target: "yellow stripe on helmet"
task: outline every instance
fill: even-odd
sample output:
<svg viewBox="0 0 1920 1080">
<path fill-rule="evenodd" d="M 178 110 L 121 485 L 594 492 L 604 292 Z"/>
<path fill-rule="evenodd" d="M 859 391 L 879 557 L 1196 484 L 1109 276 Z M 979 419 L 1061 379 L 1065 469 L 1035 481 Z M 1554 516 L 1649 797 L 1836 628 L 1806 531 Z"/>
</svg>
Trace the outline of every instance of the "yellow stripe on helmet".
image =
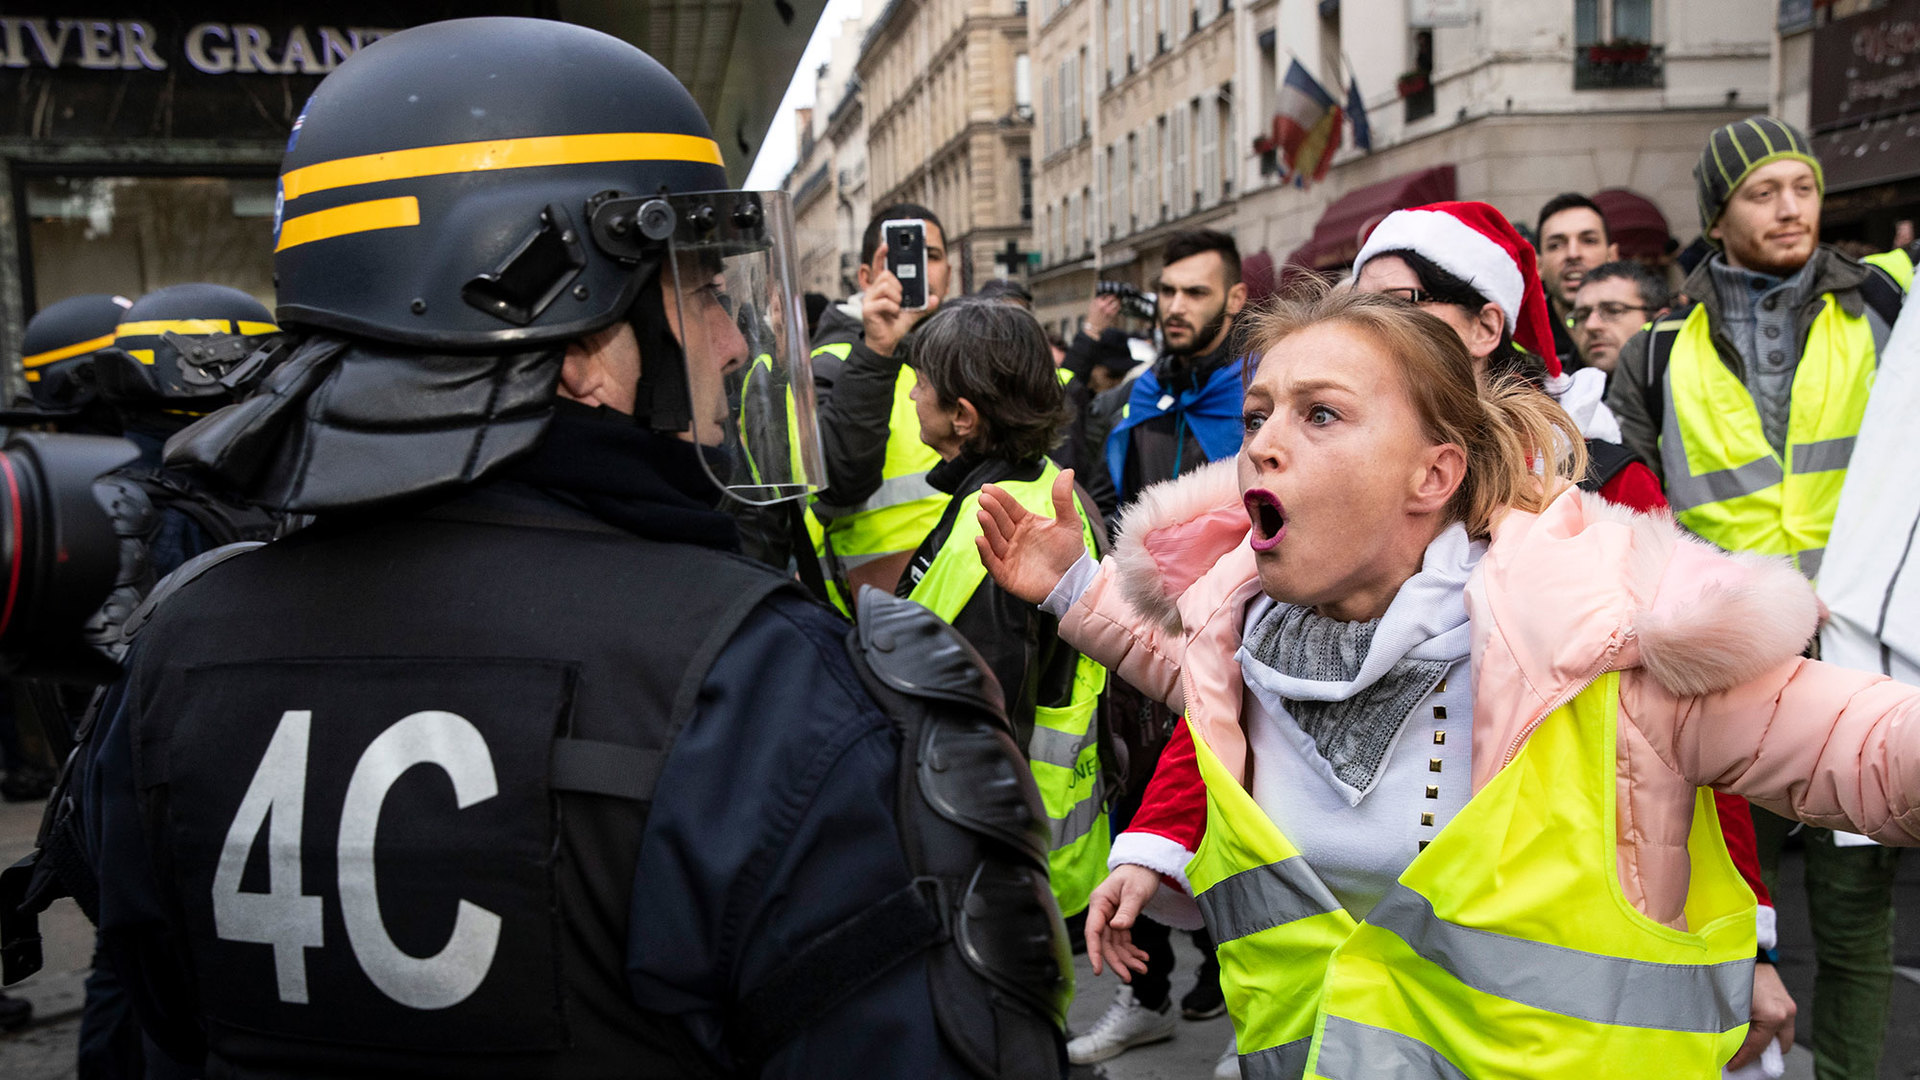
<svg viewBox="0 0 1920 1080">
<path fill-rule="evenodd" d="M 626 161 L 676 160 L 717 165 L 724 164 L 717 142 L 709 138 L 679 134 L 637 132 L 546 136 L 481 141 L 397 150 L 318 163 L 287 172 L 281 178 L 283 196 L 289 202 L 308 194 L 331 189 L 387 181 L 476 171 Z"/>
<path fill-rule="evenodd" d="M 114 336 L 121 339 L 159 336 L 169 332 L 184 335 L 239 334 L 245 336 L 258 336 L 280 332 L 276 324 L 266 322 L 220 319 L 172 319 L 120 323 Z"/>
<path fill-rule="evenodd" d="M 310 242 L 379 229 L 417 226 L 420 220 L 418 201 L 413 195 L 348 204 L 288 219 L 283 224 L 276 252 Z"/>
<path fill-rule="evenodd" d="M 101 337 L 23 357 L 21 362 L 25 368 L 35 368 L 99 350 L 112 345 L 116 335 L 111 333 Z"/>
</svg>

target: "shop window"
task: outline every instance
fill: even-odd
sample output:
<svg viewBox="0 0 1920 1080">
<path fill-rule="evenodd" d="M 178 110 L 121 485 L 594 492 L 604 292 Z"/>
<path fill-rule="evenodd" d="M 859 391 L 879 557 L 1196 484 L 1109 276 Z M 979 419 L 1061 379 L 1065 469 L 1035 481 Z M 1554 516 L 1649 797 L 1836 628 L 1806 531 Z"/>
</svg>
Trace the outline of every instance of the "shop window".
<svg viewBox="0 0 1920 1080">
<path fill-rule="evenodd" d="M 275 182 L 271 177 L 29 176 L 24 184 L 31 305 L 35 308 L 81 293 L 112 292 L 135 298 L 160 287 L 191 282 L 208 282 L 240 288 L 273 308 L 272 259 Z"/>
</svg>

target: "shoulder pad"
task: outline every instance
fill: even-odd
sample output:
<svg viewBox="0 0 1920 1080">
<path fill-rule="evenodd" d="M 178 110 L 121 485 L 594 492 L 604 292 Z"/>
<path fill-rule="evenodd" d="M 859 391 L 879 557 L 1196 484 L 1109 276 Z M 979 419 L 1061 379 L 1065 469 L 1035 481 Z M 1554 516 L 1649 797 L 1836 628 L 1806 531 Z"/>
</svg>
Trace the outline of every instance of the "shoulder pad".
<svg viewBox="0 0 1920 1080">
<path fill-rule="evenodd" d="M 976 650 L 956 630 L 918 602 L 896 597 L 874 588 L 861 589 L 857 602 L 856 640 L 866 662 L 876 677 L 897 691 L 913 697 L 939 699 L 982 708 L 1005 721 L 1004 693 Z"/>
<path fill-rule="evenodd" d="M 244 541 L 229 544 L 206 551 L 180 565 L 176 570 L 160 581 L 122 625 L 120 639 L 122 644 L 130 643 L 136 634 L 168 598 L 195 579 L 222 562 L 265 545 L 259 541 Z"/>
<path fill-rule="evenodd" d="M 140 478 L 124 473 L 113 473 L 101 477 L 94 482 L 94 490 L 112 522 L 118 537 L 144 537 L 153 532 L 158 520 L 153 500 Z"/>
</svg>

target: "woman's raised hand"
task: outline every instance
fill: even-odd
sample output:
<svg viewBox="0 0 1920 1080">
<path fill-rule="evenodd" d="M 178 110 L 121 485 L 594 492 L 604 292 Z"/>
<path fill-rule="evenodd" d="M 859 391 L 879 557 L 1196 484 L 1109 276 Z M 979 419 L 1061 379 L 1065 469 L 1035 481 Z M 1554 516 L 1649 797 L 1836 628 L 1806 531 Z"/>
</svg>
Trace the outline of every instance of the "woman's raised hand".
<svg viewBox="0 0 1920 1080">
<path fill-rule="evenodd" d="M 983 533 L 976 541 L 985 567 L 1002 589 L 1034 605 L 1044 601 L 1068 570 L 1086 553 L 1082 523 L 1075 505 L 1072 469 L 1060 472 L 1052 487 L 1053 519 L 1030 512 L 996 484 L 982 488 L 978 517 Z"/>
</svg>

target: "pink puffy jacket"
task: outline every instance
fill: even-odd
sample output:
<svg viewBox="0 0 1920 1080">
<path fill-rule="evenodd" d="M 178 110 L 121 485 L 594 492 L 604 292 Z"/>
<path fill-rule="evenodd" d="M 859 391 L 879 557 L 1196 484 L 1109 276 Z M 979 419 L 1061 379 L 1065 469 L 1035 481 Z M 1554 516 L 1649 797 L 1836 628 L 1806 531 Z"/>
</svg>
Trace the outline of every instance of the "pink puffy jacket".
<svg viewBox="0 0 1920 1080">
<path fill-rule="evenodd" d="M 1681 927 L 1689 874 L 1686 845 L 1697 786 L 1712 786 L 1809 824 L 1863 832 L 1888 845 L 1920 845 L 1920 689 L 1800 657 L 1819 616 L 1808 582 L 1779 559 L 1725 553 L 1681 533 L 1666 513 L 1637 514 L 1570 486 L 1540 514 L 1508 511 L 1496 521 L 1488 552 L 1467 586 L 1474 696 L 1472 783 L 1475 792 L 1514 757 L 1538 723 L 1603 673 L 1620 670 L 1618 871 L 1627 897 L 1651 919 Z M 1240 715 L 1244 690 L 1235 656 L 1248 605 L 1261 594 L 1234 465 L 1229 459 L 1147 491 L 1123 519 L 1114 553 L 1061 623 L 1062 638 L 1180 713 L 1192 702 L 1209 745 L 1244 783 L 1248 765 Z M 1195 785 L 1157 774 L 1137 821 L 1191 812 L 1166 802 L 1195 798 Z M 1193 768 L 1187 755 L 1162 762 L 1165 769 Z"/>
</svg>

